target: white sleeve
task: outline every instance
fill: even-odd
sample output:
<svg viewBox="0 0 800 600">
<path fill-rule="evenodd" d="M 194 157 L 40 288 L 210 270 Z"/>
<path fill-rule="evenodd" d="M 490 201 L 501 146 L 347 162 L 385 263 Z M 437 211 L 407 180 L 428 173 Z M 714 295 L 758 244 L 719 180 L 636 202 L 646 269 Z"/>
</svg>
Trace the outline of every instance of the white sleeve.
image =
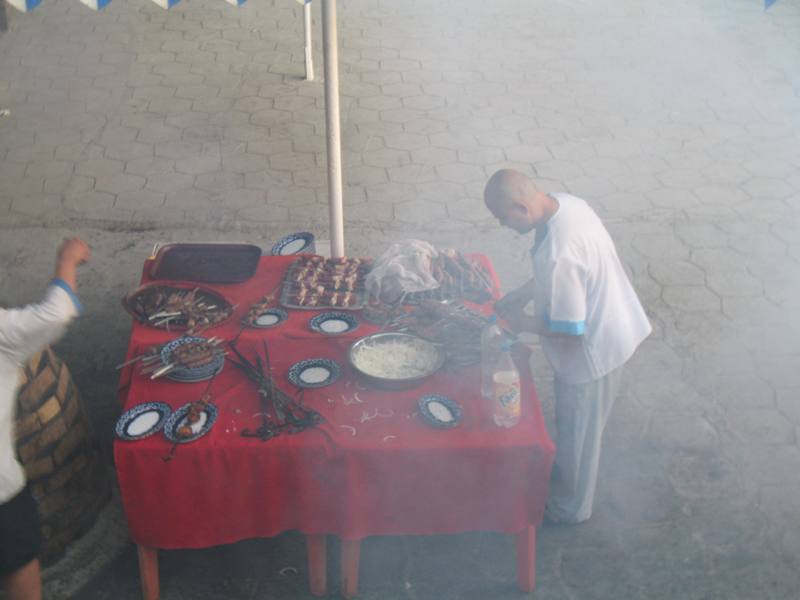
<svg viewBox="0 0 800 600">
<path fill-rule="evenodd" d="M 41 302 L 16 309 L 0 310 L 0 352 L 19 365 L 24 364 L 33 354 L 61 338 L 71 320 L 79 314 L 79 307 L 73 293 L 63 287 L 63 281 L 50 286 Z"/>
<path fill-rule="evenodd" d="M 547 326 L 550 331 L 563 334 L 581 336 L 585 331 L 587 308 L 587 281 L 588 275 L 586 267 L 575 258 L 570 256 L 565 256 L 557 260 L 553 268 L 551 279 L 551 293 L 549 314 L 547 316 Z"/>
</svg>

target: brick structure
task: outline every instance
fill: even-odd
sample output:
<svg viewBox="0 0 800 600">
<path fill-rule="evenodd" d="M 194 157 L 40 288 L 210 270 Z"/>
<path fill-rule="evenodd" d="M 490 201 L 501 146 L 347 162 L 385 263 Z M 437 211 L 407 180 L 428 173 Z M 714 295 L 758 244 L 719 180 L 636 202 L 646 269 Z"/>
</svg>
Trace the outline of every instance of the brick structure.
<svg viewBox="0 0 800 600">
<path fill-rule="evenodd" d="M 40 513 L 44 543 L 41 558 L 44 564 L 55 562 L 63 553 L 71 542 L 83 535 L 92 525 L 100 510 L 111 497 L 107 474 L 92 443 L 90 425 L 67 367 L 49 348 L 34 357 L 21 372 L 21 385 L 18 397 L 16 433 L 18 455 L 23 465 Z"/>
</svg>

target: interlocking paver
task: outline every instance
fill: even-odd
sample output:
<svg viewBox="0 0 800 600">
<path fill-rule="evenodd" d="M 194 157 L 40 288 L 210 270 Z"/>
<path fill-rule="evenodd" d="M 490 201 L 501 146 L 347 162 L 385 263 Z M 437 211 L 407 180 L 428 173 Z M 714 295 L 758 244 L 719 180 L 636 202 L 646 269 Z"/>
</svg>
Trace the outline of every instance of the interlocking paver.
<svg viewBox="0 0 800 600">
<path fill-rule="evenodd" d="M 456 183 L 468 183 L 472 182 L 479 183 L 483 182 L 487 177 L 484 168 L 480 166 L 460 163 L 452 163 L 450 164 L 438 165 L 433 168 L 441 180 Z"/>
<path fill-rule="evenodd" d="M 157 173 L 148 175 L 147 180 L 146 187 L 154 191 L 167 193 L 179 190 L 187 189 L 191 189 L 194 181 L 194 176 L 186 174 L 174 173 Z"/>
<path fill-rule="evenodd" d="M 107 192 L 115 195 L 124 192 L 137 190 L 142 188 L 147 180 L 143 177 L 122 173 L 117 173 L 112 175 L 101 175 L 96 177 L 94 189 L 100 192 Z"/>
<path fill-rule="evenodd" d="M 41 218 L 47 215 L 57 214 L 62 205 L 62 198 L 58 195 L 38 193 L 29 195 L 23 193 L 15 194 L 10 198 L 10 209 L 12 213 L 17 213 L 28 216 Z"/>
<path fill-rule="evenodd" d="M 178 172 L 197 175 L 205 173 L 209 173 L 217 171 L 221 166 L 221 158 L 217 155 L 204 155 L 187 158 L 179 159 L 175 162 L 175 170 Z"/>
<path fill-rule="evenodd" d="M 214 171 L 200 174 L 195 177 L 194 188 L 211 193 L 224 194 L 230 191 L 238 190 L 244 187 L 244 174 L 215 170 Z"/>
<path fill-rule="evenodd" d="M 244 174 L 244 187 L 248 188 L 269 190 L 272 186 L 291 186 L 293 182 L 293 173 L 286 171 L 259 171 L 257 172 L 249 172 Z M 315 172 L 312 176 L 319 177 Z"/>
<path fill-rule="evenodd" d="M 160 156 L 154 157 L 145 157 L 127 161 L 125 164 L 124 171 L 131 174 L 145 176 L 152 174 L 159 174 L 173 172 L 175 169 L 175 160 L 165 158 Z"/>
<path fill-rule="evenodd" d="M 154 151 L 153 145 L 137 142 L 127 141 L 125 142 L 116 142 L 112 144 L 106 144 L 106 148 L 105 155 L 107 158 L 126 161 L 151 156 L 153 155 Z"/>
<path fill-rule="evenodd" d="M 665 286 L 663 293 L 663 298 L 665 302 L 673 308 L 681 312 L 700 311 L 719 311 L 721 307 L 721 301 L 719 295 L 715 294 L 707 287 L 699 285 L 692 286 L 686 285 L 678 286 Z"/>
</svg>

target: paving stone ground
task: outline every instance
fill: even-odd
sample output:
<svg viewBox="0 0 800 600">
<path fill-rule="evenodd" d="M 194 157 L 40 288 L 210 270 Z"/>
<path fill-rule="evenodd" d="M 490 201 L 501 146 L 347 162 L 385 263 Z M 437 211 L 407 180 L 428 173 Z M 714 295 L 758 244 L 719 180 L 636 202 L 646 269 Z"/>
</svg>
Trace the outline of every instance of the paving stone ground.
<svg viewBox="0 0 800 600">
<path fill-rule="evenodd" d="M 626 388 L 608 425 L 595 514 L 586 525 L 540 531 L 536 598 L 581 600 L 618 598 L 755 600 L 797 598 L 800 587 L 800 350 L 800 226 L 800 3 L 780 0 L 766 13 L 760 0 L 439 0 L 339 0 L 339 14 L 346 235 L 350 254 L 379 254 L 391 241 L 412 236 L 490 255 L 508 289 L 524 280 L 530 267 L 524 256 L 530 240 L 501 231 L 481 205 L 483 183 L 496 168 L 510 165 L 530 174 L 546 188 L 583 196 L 606 221 L 656 330 L 628 367 Z M 95 14 L 75 0 L 47 0 L 31 14 L 9 13 L 9 31 L 0 35 L 0 129 L 0 255 L 3 301 L 17 303 L 34 300 L 50 268 L 59 237 L 75 231 L 93 243 L 95 258 L 81 280 L 88 315 L 59 346 L 90 406 L 99 443 L 108 451 L 115 416 L 113 367 L 124 354 L 129 325 L 117 302 L 134 283 L 154 241 L 248 238 L 266 247 L 288 231 L 307 230 L 328 238 L 323 86 L 303 79 L 302 13 L 291 0 L 251 0 L 238 10 L 220 0 L 188 0 L 168 12 L 145 0 L 117 1 Z M 449 537 L 368 539 L 364 547 L 361 590 L 363 598 L 516 598 L 512 542 L 499 534 L 469 534 Z M 308 598 L 301 538 L 287 535 L 209 550 L 163 553 L 163 599 Z M 139 598 L 134 548 L 126 544 L 122 519 L 106 518 L 106 538 L 121 540 L 92 570 L 48 571 L 50 597 L 93 600 Z M 552 416 L 551 374 L 539 352 L 535 355 L 537 381 L 548 417 Z M 317 73 L 323 71 L 319 45 L 315 50 Z M 318 5 L 314 3 L 316 38 L 319 43 Z"/>
</svg>

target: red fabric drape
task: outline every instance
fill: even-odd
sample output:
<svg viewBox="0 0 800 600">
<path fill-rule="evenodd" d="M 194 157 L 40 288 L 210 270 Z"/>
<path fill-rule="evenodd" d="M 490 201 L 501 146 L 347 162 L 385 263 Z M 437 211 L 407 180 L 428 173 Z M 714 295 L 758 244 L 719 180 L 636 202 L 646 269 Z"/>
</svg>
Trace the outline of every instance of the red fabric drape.
<svg viewBox="0 0 800 600">
<path fill-rule="evenodd" d="M 114 445 L 115 462 L 130 533 L 136 543 L 159 548 L 189 548 L 206 547 L 254 537 L 270 537 L 292 529 L 308 534 L 335 534 L 350 540 L 373 535 L 451 533 L 482 530 L 514 533 L 541 521 L 554 449 L 544 425 L 538 400 L 526 360 L 518 361 L 523 377 L 523 410 L 520 425 L 508 430 L 493 426 L 482 405 L 478 367 L 439 372 L 414 389 L 394 392 L 365 388 L 347 364 L 346 352 L 353 340 L 378 330 L 355 312 L 360 327 L 346 335 L 327 337 L 308 330 L 308 321 L 321 311 L 289 311 L 289 320 L 273 329 L 247 329 L 237 345 L 249 357 L 267 340 L 277 385 L 289 394 L 297 392 L 285 376 L 290 366 L 301 359 L 323 357 L 338 361 L 343 375 L 334 385 L 304 392 L 304 403 L 323 414 L 326 423 L 294 435 L 283 435 L 266 442 L 240 436 L 241 429 L 259 427 L 259 403 L 255 385 L 229 363 L 213 382 L 210 391 L 220 412 L 216 424 L 204 437 L 178 447 L 171 462 L 163 461 L 172 446 L 161 433 L 133 442 L 117 440 Z M 252 303 L 275 289 L 293 257 L 263 257 L 255 277 L 241 284 L 208 286 L 238 306 L 232 319 L 206 333 L 231 340 L 238 333 L 240 319 Z M 132 366 L 121 373 L 120 396 L 125 410 L 145 401 L 163 401 L 175 408 L 198 398 L 208 383 L 175 383 L 163 378 L 152 382 Z M 444 393 L 463 407 L 463 423 L 451 430 L 434 430 L 416 415 L 416 401 L 425 393 Z M 129 349 L 129 358 L 176 335 L 134 324 Z M 493 272 L 486 257 L 478 257 Z"/>
</svg>

